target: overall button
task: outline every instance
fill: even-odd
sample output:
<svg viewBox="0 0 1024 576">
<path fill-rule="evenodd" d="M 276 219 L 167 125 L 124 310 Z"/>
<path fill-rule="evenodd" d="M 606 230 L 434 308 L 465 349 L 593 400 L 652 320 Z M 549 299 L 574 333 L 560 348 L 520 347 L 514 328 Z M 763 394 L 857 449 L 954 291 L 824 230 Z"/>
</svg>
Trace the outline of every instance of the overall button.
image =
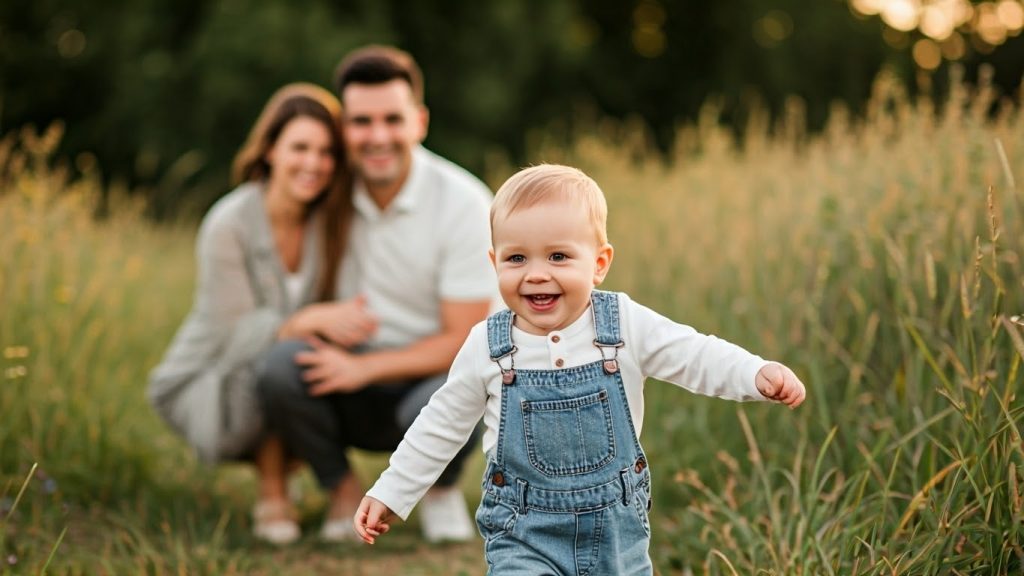
<svg viewBox="0 0 1024 576">
<path fill-rule="evenodd" d="M 638 473 L 642 472 L 646 468 L 647 464 L 645 459 L 641 457 L 637 459 L 634 468 L 635 472 Z"/>
<path fill-rule="evenodd" d="M 499 487 L 503 487 L 505 484 L 505 479 L 502 472 L 497 472 L 492 475 L 492 484 Z"/>
</svg>

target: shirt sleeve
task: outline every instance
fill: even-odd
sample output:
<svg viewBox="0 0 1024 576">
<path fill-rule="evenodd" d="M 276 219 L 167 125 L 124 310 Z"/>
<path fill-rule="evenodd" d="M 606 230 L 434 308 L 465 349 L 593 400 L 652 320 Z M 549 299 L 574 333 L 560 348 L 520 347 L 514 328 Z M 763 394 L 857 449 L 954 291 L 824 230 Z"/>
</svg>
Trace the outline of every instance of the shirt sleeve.
<svg viewBox="0 0 1024 576">
<path fill-rule="evenodd" d="M 196 243 L 197 276 L 192 310 L 177 331 L 161 362 L 150 373 L 147 395 L 157 412 L 189 438 L 206 438 L 198 428 L 209 429 L 210 423 L 198 424 L 192 419 L 181 415 L 196 413 L 187 403 L 198 397 L 178 393 L 187 385 L 198 383 L 205 386 L 237 370 L 247 370 L 250 363 L 272 345 L 282 314 L 272 306 L 259 306 L 245 254 L 245 237 L 233 212 L 219 204 L 206 215 L 198 233 Z M 212 455 L 217 449 L 204 444 L 196 444 L 203 457 L 213 460 L 220 456 Z"/>
<path fill-rule="evenodd" d="M 756 373 L 768 362 L 736 345 L 716 337 L 699 333 L 692 327 L 677 323 L 622 295 L 619 308 L 625 310 L 628 316 L 627 346 L 633 345 L 633 351 L 643 376 L 672 383 L 697 394 L 739 401 L 766 400 L 755 386 Z"/>
<path fill-rule="evenodd" d="M 214 363 L 220 365 L 218 369 L 231 368 L 249 360 L 265 349 L 272 341 L 283 315 L 273 306 L 259 304 L 253 284 L 254 280 L 246 263 L 244 235 L 233 218 L 234 213 L 215 209 L 204 220 L 198 232 L 196 244 L 197 275 L 193 307 L 185 324 L 180 328 L 170 348 L 155 373 L 159 379 L 186 377 L 211 368 Z"/>
<path fill-rule="evenodd" d="M 239 321 L 250 331 L 257 328 L 262 332 L 274 332 L 282 320 L 280 312 L 268 303 L 259 303 L 253 285 L 256 280 L 246 263 L 244 235 L 233 219 L 221 217 L 227 214 L 217 214 L 203 224 L 198 235 L 196 251 L 198 270 L 195 303 L 195 312 L 207 320 L 208 325 L 220 327 L 229 331 L 238 326 Z"/>
<path fill-rule="evenodd" d="M 390 458 L 389 465 L 367 494 L 383 503 L 404 520 L 466 442 L 485 411 L 487 397 L 486 386 L 479 363 L 485 356 L 486 336 L 485 323 L 480 323 L 475 327 L 453 362 L 447 382 L 435 393 L 406 433 L 403 440 Z"/>
</svg>

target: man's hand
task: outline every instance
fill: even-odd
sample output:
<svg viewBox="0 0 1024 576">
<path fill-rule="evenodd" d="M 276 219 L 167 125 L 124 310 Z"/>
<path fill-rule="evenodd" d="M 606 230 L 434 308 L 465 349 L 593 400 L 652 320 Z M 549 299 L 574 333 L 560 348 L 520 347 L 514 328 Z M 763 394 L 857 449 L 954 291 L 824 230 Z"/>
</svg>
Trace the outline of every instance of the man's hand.
<svg viewBox="0 0 1024 576">
<path fill-rule="evenodd" d="M 376 537 L 387 533 L 390 528 L 389 521 L 394 514 L 386 505 L 371 497 L 365 496 L 362 500 L 353 519 L 356 531 L 366 544 L 374 544 Z"/>
<path fill-rule="evenodd" d="M 787 367 L 781 364 L 773 362 L 764 366 L 756 375 L 755 384 L 761 394 L 767 398 L 783 403 L 792 409 L 798 406 L 804 401 L 806 393 L 804 385 L 794 373 Z"/>
<path fill-rule="evenodd" d="M 313 337 L 307 340 L 314 350 L 298 352 L 295 356 L 295 362 L 304 368 L 303 379 L 309 386 L 308 391 L 311 396 L 318 396 L 336 392 L 355 392 L 365 387 L 372 382 L 372 376 L 360 355 L 352 354 Z"/>
</svg>

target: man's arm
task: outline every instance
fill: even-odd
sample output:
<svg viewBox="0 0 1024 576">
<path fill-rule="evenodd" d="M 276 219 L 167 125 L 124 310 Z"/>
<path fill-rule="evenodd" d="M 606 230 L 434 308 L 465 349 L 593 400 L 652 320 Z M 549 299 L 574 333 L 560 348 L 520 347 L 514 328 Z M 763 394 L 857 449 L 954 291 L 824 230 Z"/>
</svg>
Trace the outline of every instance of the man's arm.
<svg viewBox="0 0 1024 576">
<path fill-rule="evenodd" d="M 491 304 L 489 300 L 478 301 L 442 301 L 440 306 L 441 318 L 441 332 L 422 339 L 406 347 L 372 352 L 360 356 L 365 362 L 364 368 L 370 375 L 369 381 L 373 383 L 422 377 L 447 371 L 473 326 L 486 318 Z"/>
<path fill-rule="evenodd" d="M 313 396 L 337 392 L 352 392 L 370 385 L 386 385 L 391 382 L 418 378 L 447 371 L 473 326 L 487 317 L 490 307 L 490 300 L 473 301 L 441 301 L 441 329 L 439 333 L 422 339 L 406 347 L 358 354 L 353 354 L 332 346 L 313 343 L 316 350 L 297 354 L 296 361 L 305 367 L 304 379 L 311 384 L 309 391 Z"/>
</svg>

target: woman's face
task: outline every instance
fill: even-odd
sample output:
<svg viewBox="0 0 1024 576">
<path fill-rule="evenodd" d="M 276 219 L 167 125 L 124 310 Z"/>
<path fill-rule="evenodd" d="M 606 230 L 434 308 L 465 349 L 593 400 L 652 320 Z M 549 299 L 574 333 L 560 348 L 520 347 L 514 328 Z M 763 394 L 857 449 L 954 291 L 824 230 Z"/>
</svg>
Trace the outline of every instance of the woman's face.
<svg viewBox="0 0 1024 576">
<path fill-rule="evenodd" d="M 269 189 L 271 193 L 286 195 L 289 199 L 304 204 L 315 200 L 328 185 L 334 173 L 336 162 L 332 149 L 332 138 L 328 127 L 318 120 L 308 116 L 297 116 L 287 123 L 276 140 L 266 154 L 266 161 L 270 166 Z"/>
</svg>

